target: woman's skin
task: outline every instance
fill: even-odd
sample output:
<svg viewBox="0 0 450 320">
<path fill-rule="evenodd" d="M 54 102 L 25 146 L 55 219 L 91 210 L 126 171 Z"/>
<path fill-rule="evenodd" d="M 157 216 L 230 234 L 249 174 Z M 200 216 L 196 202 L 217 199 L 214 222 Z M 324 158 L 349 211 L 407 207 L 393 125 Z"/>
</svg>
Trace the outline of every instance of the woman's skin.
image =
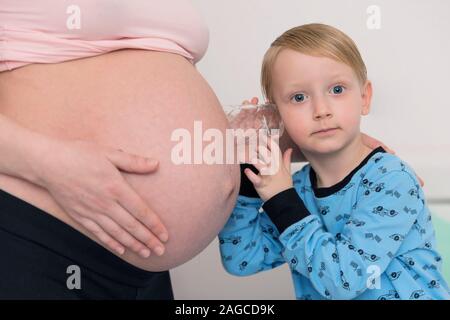
<svg viewBox="0 0 450 320">
<path fill-rule="evenodd" d="M 18 129 L 10 130 L 10 136 L 17 132 L 31 140 L 24 148 L 0 140 L 0 146 L 6 146 L 18 160 L 0 158 L 0 172 L 7 173 L 7 164 L 17 162 L 10 175 L 0 174 L 0 188 L 38 207 L 73 227 L 111 251 L 110 244 L 103 243 L 95 233 L 77 220 L 77 212 L 90 212 L 92 216 L 83 221 L 92 221 L 103 227 L 113 220 L 137 239 L 142 232 L 127 226 L 118 216 L 128 216 L 132 211 L 143 226 L 154 226 L 157 220 L 152 212 L 157 214 L 167 229 L 169 237 L 162 257 L 152 253 L 148 259 L 129 249 L 119 257 L 136 266 L 151 271 L 167 270 L 192 258 L 208 245 L 217 234 L 233 209 L 239 188 L 240 174 L 238 164 L 191 164 L 175 165 L 171 159 L 171 151 L 176 142 L 171 141 L 171 133 L 178 128 L 185 128 L 192 132 L 194 121 L 202 121 L 203 131 L 214 127 L 224 133 L 229 124 L 214 93 L 192 64 L 179 55 L 141 50 L 120 50 L 103 55 L 56 64 L 33 64 L 7 72 L 0 73 L 0 115 L 27 130 L 26 134 Z M 158 159 L 158 165 L 129 164 L 128 154 Z M 141 236 L 150 243 L 140 242 L 154 248 L 158 240 Z M 156 235 L 165 229 L 160 226 L 150 230 Z M 97 215 L 91 212 L 91 208 L 99 208 Z M 103 201 L 101 194 L 107 195 L 109 201 Z M 118 235 L 108 233 L 113 239 Z M 20 154 L 29 159 L 24 161 Z"/>
<path fill-rule="evenodd" d="M 158 217 L 135 192 L 122 177 L 118 169 L 131 173 L 141 174 L 150 173 L 156 170 L 158 165 L 156 160 L 129 154 L 119 150 L 80 140 L 70 140 L 54 139 L 30 130 L 21 126 L 0 113 L 0 171 L 7 180 L 8 176 L 23 179 L 48 190 L 72 215 L 76 221 L 92 231 L 101 241 L 120 254 L 124 253 L 124 247 L 119 241 L 144 257 L 148 257 L 152 247 L 155 252 L 158 246 L 164 246 L 154 236 L 150 230 L 159 236 L 162 241 L 167 241 L 167 231 Z M 127 226 L 136 233 L 136 239 L 124 230 L 119 234 L 114 229 L 119 230 L 120 226 L 114 222 L 107 225 L 102 229 L 101 223 L 104 215 L 109 216 L 114 211 L 105 209 L 113 204 L 121 225 Z M 115 190 L 122 190 L 116 196 Z M 62 156 L 71 161 L 58 158 Z M 120 201 L 121 209 L 116 201 Z M 110 237 L 105 231 L 111 232 Z M 82 169 L 82 176 L 78 175 Z"/>
</svg>

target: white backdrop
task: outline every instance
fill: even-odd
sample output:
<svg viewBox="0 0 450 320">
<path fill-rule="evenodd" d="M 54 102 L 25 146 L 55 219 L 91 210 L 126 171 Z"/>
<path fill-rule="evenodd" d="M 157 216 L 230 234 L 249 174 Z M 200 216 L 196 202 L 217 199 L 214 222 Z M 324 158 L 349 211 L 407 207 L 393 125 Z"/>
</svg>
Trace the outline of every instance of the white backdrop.
<svg viewBox="0 0 450 320">
<path fill-rule="evenodd" d="M 425 191 L 429 199 L 450 199 L 450 80 L 450 0 L 384 0 L 380 1 L 354 0 L 276 0 L 193 0 L 194 5 L 201 11 L 210 29 L 210 43 L 206 55 L 196 66 L 212 87 L 222 104 L 235 104 L 253 96 L 261 96 L 259 81 L 260 66 L 264 52 L 275 38 L 289 28 L 306 23 L 317 22 L 329 24 L 345 32 L 356 42 L 368 69 L 369 79 L 373 81 L 374 92 L 371 114 L 363 119 L 363 131 L 381 140 L 396 150 L 397 154 L 414 167 L 416 171 L 425 181 Z M 226 274 L 221 265 L 217 239 L 205 251 L 189 262 L 171 271 L 176 299 L 293 299 L 294 295 L 289 272 L 287 266 L 250 277 L 240 278 Z M 374 4 L 379 10 L 380 29 L 368 28 L 367 20 L 374 21 L 374 12 L 367 9 Z"/>
</svg>

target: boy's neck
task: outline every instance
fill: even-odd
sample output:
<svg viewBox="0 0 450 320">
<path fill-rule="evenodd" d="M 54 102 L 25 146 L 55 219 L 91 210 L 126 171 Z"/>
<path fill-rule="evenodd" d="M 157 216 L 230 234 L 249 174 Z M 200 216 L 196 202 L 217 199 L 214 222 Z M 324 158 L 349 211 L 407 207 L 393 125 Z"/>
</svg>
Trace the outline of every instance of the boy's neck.
<svg viewBox="0 0 450 320">
<path fill-rule="evenodd" d="M 313 187 L 321 188 L 333 186 L 342 180 L 367 157 L 372 150 L 370 148 L 363 144 L 361 137 L 358 138 L 341 150 L 327 154 L 323 154 L 304 152 L 305 156 L 316 173 L 317 181 L 317 185 Z"/>
</svg>

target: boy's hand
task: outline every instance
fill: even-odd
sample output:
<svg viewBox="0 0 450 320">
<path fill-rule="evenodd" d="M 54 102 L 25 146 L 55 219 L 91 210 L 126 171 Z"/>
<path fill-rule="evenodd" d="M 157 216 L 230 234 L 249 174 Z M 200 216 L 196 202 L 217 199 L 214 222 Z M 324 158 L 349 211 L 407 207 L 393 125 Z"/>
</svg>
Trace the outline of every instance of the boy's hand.
<svg viewBox="0 0 450 320">
<path fill-rule="evenodd" d="M 273 126 L 277 127 L 280 120 L 280 117 L 278 113 L 274 113 L 270 110 L 262 110 L 258 111 L 258 113 L 256 109 L 249 109 L 245 110 L 242 110 L 238 116 L 232 121 L 231 126 L 233 128 L 243 128 L 241 129 L 255 128 L 256 129 L 261 127 L 261 117 L 264 116 L 269 120 L 269 126 Z M 286 130 L 284 130 L 280 138 L 279 145 L 281 151 L 285 152 L 289 148 L 293 148 L 292 152 L 291 161 L 296 162 L 303 162 L 307 161 L 305 157 L 299 147 L 294 143 Z M 242 105 L 256 105 L 259 103 L 259 99 L 256 96 L 251 99 L 242 101 Z M 268 101 L 264 102 L 268 104 Z"/>
<path fill-rule="evenodd" d="M 256 97 L 251 98 L 253 99 L 248 100 L 244 100 L 242 103 L 243 105 L 254 104 L 252 105 L 257 105 L 259 101 L 260 100 Z"/>
<path fill-rule="evenodd" d="M 256 117 L 257 108 L 252 109 L 250 108 L 248 109 L 240 109 L 236 115 L 229 119 L 231 128 L 236 129 L 255 129 L 259 128 L 259 121 Z M 255 97 L 250 100 L 246 100 L 242 102 L 242 105 L 258 105 L 258 98 Z"/>
<path fill-rule="evenodd" d="M 256 158 L 250 159 L 252 164 L 260 171 L 258 175 L 251 170 L 247 168 L 244 172 L 248 178 L 253 184 L 261 199 L 265 202 L 275 195 L 285 190 L 294 187 L 290 170 L 291 162 L 292 149 L 290 148 L 282 155 L 278 145 L 273 137 L 266 137 L 263 142 L 258 145 L 257 154 L 261 159 Z"/>
<path fill-rule="evenodd" d="M 238 136 L 241 138 L 237 139 L 235 145 L 239 163 L 249 163 L 250 161 L 249 149 L 253 149 L 253 138 L 249 139 L 251 135 L 256 134 L 257 136 L 261 133 L 264 135 L 282 134 L 283 138 L 283 130 L 280 116 L 277 110 L 269 106 L 258 105 L 259 100 L 256 96 L 248 100 L 244 100 L 241 104 L 243 107 L 236 111 L 234 115 L 229 114 L 228 119 L 230 123 L 230 127 L 234 129 L 244 129 L 243 136 Z M 272 130 L 278 128 L 278 132 Z"/>
<path fill-rule="evenodd" d="M 259 101 L 257 97 L 253 97 L 253 98 L 249 100 L 245 100 L 240 104 L 243 106 L 249 106 L 236 109 L 236 113 L 229 116 L 230 127 L 234 129 L 254 129 L 256 130 L 270 128 L 280 128 L 280 124 L 281 120 L 278 111 L 274 108 L 268 107 L 262 107 L 262 105 L 258 105 Z"/>
</svg>

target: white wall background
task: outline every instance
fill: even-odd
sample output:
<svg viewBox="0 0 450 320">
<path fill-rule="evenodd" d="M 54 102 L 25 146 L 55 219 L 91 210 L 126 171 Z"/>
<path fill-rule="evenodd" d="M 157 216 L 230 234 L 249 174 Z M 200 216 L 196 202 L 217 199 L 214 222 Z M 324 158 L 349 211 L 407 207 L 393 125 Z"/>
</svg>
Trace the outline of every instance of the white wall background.
<svg viewBox="0 0 450 320">
<path fill-rule="evenodd" d="M 222 104 L 235 104 L 253 96 L 261 96 L 259 81 L 260 66 L 264 52 L 275 38 L 289 28 L 306 23 L 319 22 L 333 25 L 348 34 L 356 43 L 366 63 L 369 77 L 373 81 L 374 91 L 371 114 L 363 120 L 363 131 L 381 140 L 396 150 L 397 154 L 414 167 L 416 171 L 425 181 L 425 191 L 429 199 L 450 199 L 450 17 L 450 1 L 446 0 L 343 0 L 339 1 L 325 0 L 191 0 L 203 15 L 210 28 L 210 42 L 207 54 L 196 66 L 212 87 Z M 176 299 L 293 299 L 294 295 L 288 266 L 249 277 L 240 278 L 226 274 L 221 265 L 217 239 L 205 251 L 189 262 L 171 271 Z M 381 15 L 381 29 L 369 29 L 366 24 L 369 17 L 366 9 L 372 5 L 378 5 Z"/>
</svg>

